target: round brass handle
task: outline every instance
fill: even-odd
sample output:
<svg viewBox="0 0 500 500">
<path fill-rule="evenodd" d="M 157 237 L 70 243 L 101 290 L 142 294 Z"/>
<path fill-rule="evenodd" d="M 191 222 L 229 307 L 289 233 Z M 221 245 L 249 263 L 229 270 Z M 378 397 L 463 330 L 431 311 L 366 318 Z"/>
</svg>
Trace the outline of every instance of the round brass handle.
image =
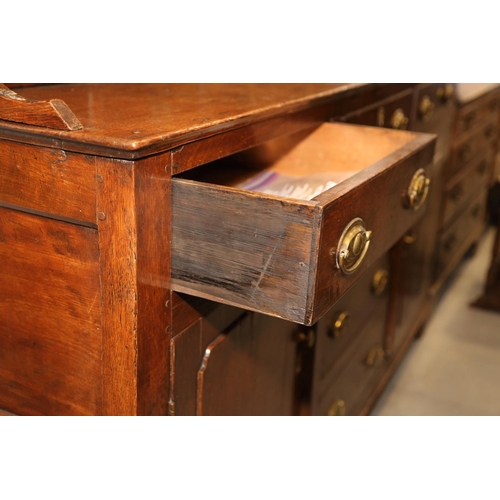
<svg viewBox="0 0 500 500">
<path fill-rule="evenodd" d="M 344 311 L 339 314 L 335 318 L 332 322 L 331 327 L 328 332 L 331 337 L 336 338 L 340 337 L 344 333 L 347 331 L 348 326 L 350 318 L 350 314 L 346 311 Z"/>
<path fill-rule="evenodd" d="M 374 275 L 372 280 L 371 287 L 372 293 L 376 296 L 382 295 L 386 288 L 388 283 L 388 271 L 384 269 L 379 269 Z"/>
<path fill-rule="evenodd" d="M 328 411 L 328 416 L 345 416 L 346 408 L 345 402 L 341 399 L 338 399 L 333 402 Z"/>
<path fill-rule="evenodd" d="M 365 364 L 369 367 L 375 367 L 379 366 L 386 356 L 384 350 L 381 346 L 377 345 L 373 347 L 368 351 L 365 361 Z"/>
<path fill-rule="evenodd" d="M 401 108 L 397 108 L 394 112 L 391 118 L 391 124 L 392 128 L 400 130 L 406 130 L 408 123 L 409 119 L 405 116 L 404 112 Z"/>
<path fill-rule="evenodd" d="M 345 274 L 350 274 L 356 271 L 365 257 L 369 247 L 371 235 L 371 231 L 367 231 L 364 222 L 361 218 L 355 218 L 345 228 L 340 238 L 336 253 L 336 263 L 338 268 Z"/>
<path fill-rule="evenodd" d="M 438 88 L 436 92 L 436 96 L 444 103 L 446 104 L 450 103 L 453 99 L 455 94 L 454 86 L 451 84 L 447 84 L 443 87 Z"/>
<path fill-rule="evenodd" d="M 419 106 L 419 113 L 420 117 L 423 122 L 428 122 L 432 116 L 434 111 L 434 104 L 431 100 L 426 94 L 422 99 Z"/>
<path fill-rule="evenodd" d="M 428 194 L 430 183 L 430 179 L 426 175 L 424 169 L 420 169 L 415 172 L 412 178 L 409 185 L 406 196 L 406 202 L 407 206 L 413 210 L 418 210 L 422 206 L 426 199 Z"/>
</svg>

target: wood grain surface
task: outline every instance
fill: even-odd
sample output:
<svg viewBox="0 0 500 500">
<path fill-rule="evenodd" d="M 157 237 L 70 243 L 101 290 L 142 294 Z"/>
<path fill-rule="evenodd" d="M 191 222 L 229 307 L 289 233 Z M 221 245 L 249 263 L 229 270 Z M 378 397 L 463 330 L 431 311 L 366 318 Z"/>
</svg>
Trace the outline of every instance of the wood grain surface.
<svg viewBox="0 0 500 500">
<path fill-rule="evenodd" d="M 82 126 L 78 119 L 64 101 L 57 99 L 52 99 L 48 101 L 42 101 L 30 100 L 23 97 L 2 84 L 0 84 L 0 120 L 19 122 L 23 124 L 45 127 L 61 130 L 80 130 Z"/>
<path fill-rule="evenodd" d="M 95 167 L 94 158 L 84 155 L 67 153 L 63 150 L 31 146 L 10 141 L 0 141 L 0 205 L 9 205 L 48 214 L 66 220 L 88 223 L 96 226 L 96 206 Z"/>
<path fill-rule="evenodd" d="M 14 413 L 26 415 L 79 415 L 100 414 L 102 407 L 101 347 L 98 238 L 96 230 L 47 219 L 0 207 L 0 341 L 0 407 Z"/>
</svg>

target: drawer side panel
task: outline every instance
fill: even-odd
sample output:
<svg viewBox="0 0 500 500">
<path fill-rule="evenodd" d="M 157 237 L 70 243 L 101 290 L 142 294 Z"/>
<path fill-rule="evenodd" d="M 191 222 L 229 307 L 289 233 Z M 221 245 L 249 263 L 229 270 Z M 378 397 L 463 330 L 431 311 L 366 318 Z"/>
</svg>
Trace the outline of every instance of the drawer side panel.
<svg viewBox="0 0 500 500">
<path fill-rule="evenodd" d="M 236 191 L 182 180 L 173 180 L 172 250 L 172 289 L 178 291 L 234 305 L 299 322 L 304 321 L 311 262 L 311 244 L 314 228 L 314 204 L 294 203 L 268 198 L 264 195 L 250 195 Z"/>
</svg>

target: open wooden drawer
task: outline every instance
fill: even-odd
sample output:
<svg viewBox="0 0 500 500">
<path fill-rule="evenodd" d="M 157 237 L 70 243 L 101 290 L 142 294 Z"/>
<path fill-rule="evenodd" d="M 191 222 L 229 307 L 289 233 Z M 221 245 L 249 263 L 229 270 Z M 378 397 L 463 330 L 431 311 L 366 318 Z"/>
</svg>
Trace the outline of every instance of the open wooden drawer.
<svg viewBox="0 0 500 500">
<path fill-rule="evenodd" d="M 253 149 L 184 173 L 183 178 L 175 177 L 172 183 L 172 289 L 308 325 L 314 324 L 350 286 L 419 219 L 425 210 L 436 136 L 385 129 L 336 123 L 325 123 L 317 128 L 275 140 Z M 338 184 L 309 200 L 293 199 L 236 187 L 246 178 L 253 176 L 263 168 L 280 175 L 302 175 L 325 172 Z"/>
</svg>

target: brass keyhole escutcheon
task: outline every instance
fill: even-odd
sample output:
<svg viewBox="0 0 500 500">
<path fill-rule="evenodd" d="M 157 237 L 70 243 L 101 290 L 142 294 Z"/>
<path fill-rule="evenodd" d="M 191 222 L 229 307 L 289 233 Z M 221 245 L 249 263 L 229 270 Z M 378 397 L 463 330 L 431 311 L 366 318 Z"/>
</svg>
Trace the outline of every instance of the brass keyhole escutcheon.
<svg viewBox="0 0 500 500">
<path fill-rule="evenodd" d="M 431 99 L 430 99 L 426 94 L 422 99 L 419 106 L 419 113 L 420 117 L 423 122 L 428 122 L 432 116 L 434 111 L 434 106 L 435 106 Z"/>
<path fill-rule="evenodd" d="M 332 323 L 331 327 L 328 332 L 332 338 L 333 337 L 335 339 L 339 337 L 344 333 L 345 333 L 348 327 L 350 316 L 347 311 L 344 311 L 339 314 L 335 318 Z"/>
<path fill-rule="evenodd" d="M 336 263 L 338 268 L 345 274 L 351 274 L 359 267 L 364 258 L 369 247 L 371 235 L 371 231 L 367 231 L 364 222 L 361 218 L 355 218 L 347 225 L 342 234 L 336 252 Z"/>
<path fill-rule="evenodd" d="M 397 108 L 394 112 L 391 118 L 391 124 L 392 128 L 400 130 L 406 130 L 408 123 L 409 120 L 404 113 L 404 112 L 401 108 Z"/>
<path fill-rule="evenodd" d="M 336 399 L 338 400 L 334 400 L 328 411 L 328 416 L 345 416 L 346 408 L 345 402 L 341 399 Z"/>
<path fill-rule="evenodd" d="M 408 207 L 414 210 L 418 210 L 422 206 L 426 199 L 429 189 L 430 183 L 430 179 L 427 178 L 424 169 L 418 169 L 415 173 L 411 180 L 407 193 L 407 203 Z"/>
<path fill-rule="evenodd" d="M 384 269 L 379 269 L 373 277 L 371 287 L 372 292 L 375 296 L 379 296 L 383 294 L 387 286 L 388 282 L 388 271 Z"/>
</svg>

